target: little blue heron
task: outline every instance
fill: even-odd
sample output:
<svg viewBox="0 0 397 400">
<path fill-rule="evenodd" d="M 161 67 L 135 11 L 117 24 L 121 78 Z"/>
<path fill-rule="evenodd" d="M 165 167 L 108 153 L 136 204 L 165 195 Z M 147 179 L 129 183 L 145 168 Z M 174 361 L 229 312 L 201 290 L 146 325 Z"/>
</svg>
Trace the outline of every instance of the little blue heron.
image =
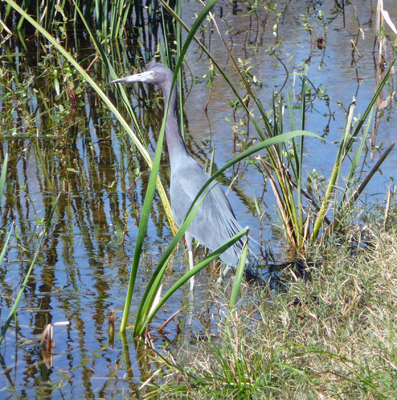
<svg viewBox="0 0 397 400">
<path fill-rule="evenodd" d="M 158 85 L 163 91 L 165 107 L 170 99 L 165 131 L 171 171 L 170 188 L 171 206 L 175 222 L 180 227 L 195 197 L 206 182 L 210 177 L 190 155 L 180 132 L 177 107 L 177 87 L 175 83 L 172 93 L 170 93 L 173 79 L 173 72 L 164 65 L 152 61 L 147 66 L 145 72 L 137 74 L 116 80 L 111 83 L 125 83 L 144 82 L 150 84 Z M 207 194 L 191 224 L 185 233 L 185 237 L 188 249 L 190 269 L 193 269 L 193 260 L 192 239 L 194 238 L 201 244 L 213 251 L 242 230 L 235 216 L 231 206 L 221 186 L 217 185 L 212 187 L 211 191 Z M 237 265 L 242 249 L 242 241 L 235 244 L 222 254 L 220 258 L 228 267 Z M 190 285 L 193 286 L 193 278 Z"/>
</svg>

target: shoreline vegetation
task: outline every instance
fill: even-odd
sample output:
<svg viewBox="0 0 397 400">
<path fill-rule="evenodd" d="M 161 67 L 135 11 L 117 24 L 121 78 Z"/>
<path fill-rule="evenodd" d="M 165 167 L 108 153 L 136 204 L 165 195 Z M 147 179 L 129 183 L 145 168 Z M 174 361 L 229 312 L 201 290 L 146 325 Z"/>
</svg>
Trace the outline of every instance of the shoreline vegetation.
<svg viewBox="0 0 397 400">
<path fill-rule="evenodd" d="M 166 365 L 170 375 L 147 389 L 147 398 L 158 395 L 163 398 L 221 399 L 336 399 L 391 399 L 397 396 L 397 354 L 396 350 L 397 330 L 396 308 L 397 304 L 397 210 L 394 204 L 385 224 L 384 208 L 374 204 L 360 217 L 365 223 L 359 226 L 354 221 L 356 212 L 352 213 L 352 222 L 346 227 L 346 235 L 335 237 L 335 241 L 315 248 L 315 257 L 319 258 L 317 265 L 309 267 L 310 280 L 296 279 L 291 271 L 291 279 L 287 290 L 276 293 L 268 289 L 246 286 L 242 289 L 244 301 L 233 311 L 228 311 L 226 294 L 211 293 L 223 306 L 216 333 L 201 329 L 177 351 L 169 352 Z"/>
</svg>

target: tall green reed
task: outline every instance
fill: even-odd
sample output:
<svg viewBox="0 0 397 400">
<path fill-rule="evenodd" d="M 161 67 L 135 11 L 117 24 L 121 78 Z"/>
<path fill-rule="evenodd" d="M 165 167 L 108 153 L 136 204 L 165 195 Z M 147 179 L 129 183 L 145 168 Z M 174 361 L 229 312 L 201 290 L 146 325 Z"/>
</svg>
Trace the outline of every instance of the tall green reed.
<svg viewBox="0 0 397 400">
<path fill-rule="evenodd" d="M 277 182 L 271 178 L 272 172 L 267 163 L 261 162 L 269 175 L 271 184 L 286 233 L 286 237 L 298 254 L 305 255 L 309 245 L 319 240 L 325 240 L 339 226 L 342 214 L 353 205 L 394 146 L 389 147 L 373 167 L 367 177 L 361 181 L 354 191 L 354 178 L 357 172 L 359 161 L 363 151 L 371 121 L 375 102 L 387 81 L 389 74 L 389 69 L 357 124 L 353 127 L 353 118 L 355 106 L 355 100 L 351 103 L 348 109 L 342 134 L 331 175 L 327 184 L 322 198 L 316 200 L 303 186 L 303 168 L 304 138 L 300 138 L 300 144 L 293 140 L 290 149 L 285 144 L 276 150 L 282 163 L 279 167 L 284 173 L 279 176 Z M 355 154 L 349 161 L 350 165 L 344 187 L 341 191 L 339 181 L 342 166 L 357 140 L 366 120 L 367 122 Z M 306 81 L 303 77 L 302 82 L 300 116 L 299 124 L 302 130 L 306 119 Z M 281 100 L 277 111 L 274 103 L 273 110 L 275 117 L 275 132 L 282 132 L 283 103 Z M 290 126 L 294 130 L 295 124 L 291 99 L 288 91 L 288 102 Z M 288 172 L 288 168 L 292 171 L 292 175 Z"/>
<path fill-rule="evenodd" d="M 83 19 L 89 22 L 90 26 L 100 32 L 102 37 L 108 37 L 111 39 L 118 37 L 122 34 L 128 19 L 132 14 L 132 8 L 135 3 L 135 7 L 138 8 L 143 6 L 142 2 L 127 2 L 120 0 L 82 0 L 62 1 L 58 2 L 50 0 L 45 0 L 40 2 L 28 0 L 20 0 L 14 2 L 36 21 L 42 27 L 48 31 L 52 30 L 59 24 L 63 25 L 62 31 L 68 25 L 73 24 L 75 27 L 79 22 L 75 20 L 78 16 L 77 9 L 84 10 Z M 30 22 L 24 14 L 16 15 L 14 19 L 11 12 L 13 5 L 9 3 L 0 2 L 0 18 L 6 23 L 11 25 L 12 30 L 21 30 L 26 27 L 26 23 Z"/>
<path fill-rule="evenodd" d="M 129 284 L 123 316 L 120 331 L 125 333 L 133 293 L 143 245 L 153 199 L 160 162 L 161 158 L 163 141 L 165 132 L 166 118 L 164 118 L 160 131 L 157 143 L 156 152 L 143 206 L 141 219 L 138 232 Z M 161 279 L 166 269 L 161 267 L 164 262 L 168 260 L 170 254 L 166 252 L 163 256 L 152 276 L 145 293 L 138 311 L 134 332 L 139 335 L 144 328 L 144 321 L 151 308 L 160 286 Z M 184 60 L 185 55 L 195 34 L 209 10 L 214 6 L 217 0 L 214 0 L 207 3 L 199 15 L 193 26 L 191 31 L 186 40 L 177 61 L 174 73 L 174 78 L 171 87 L 172 92 L 180 69 Z M 165 116 L 168 114 L 169 102 L 166 106 Z M 180 235 L 176 234 L 176 238 Z"/>
<path fill-rule="evenodd" d="M 258 158 L 266 172 L 274 194 L 287 241 L 298 256 L 305 256 L 309 246 L 318 240 L 325 240 L 339 226 L 343 213 L 353 205 L 394 146 L 389 147 L 373 167 L 367 177 L 363 179 L 355 190 L 353 186 L 360 158 L 362 154 L 370 125 L 375 101 L 387 81 L 388 72 L 355 127 L 353 125 L 353 114 L 355 107 L 355 101 L 349 106 L 342 134 L 332 172 L 323 195 L 320 199 L 315 199 L 308 189 L 304 188 L 303 180 L 304 166 L 303 162 L 304 144 L 304 137 L 299 138 L 299 144 L 295 138 L 289 145 L 285 142 L 282 146 L 274 147 L 277 162 L 276 166 L 262 158 Z M 368 120 L 355 155 L 350 160 L 349 172 L 341 194 L 338 193 L 340 189 L 339 180 L 342 166 L 356 141 L 367 118 Z M 277 108 L 273 101 L 274 125 L 274 133 L 278 136 L 283 130 L 283 123 L 284 105 L 281 99 Z M 299 127 L 303 130 L 306 118 L 306 81 L 303 77 L 302 84 Z M 295 123 L 291 98 L 289 92 L 287 94 L 289 114 L 289 121 L 291 129 L 295 129 Z"/>
<path fill-rule="evenodd" d="M 318 238 L 323 221 L 329 206 L 332 194 L 336 194 L 341 167 L 347 156 L 351 150 L 362 128 L 365 121 L 368 120 L 360 145 L 355 155 L 351 161 L 347 180 L 342 195 L 335 208 L 334 217 L 334 221 L 324 233 L 328 236 L 339 224 L 339 220 L 344 210 L 351 207 L 358 198 L 390 152 L 394 148 L 394 143 L 388 148 L 377 163 L 376 163 L 367 176 L 349 198 L 349 194 L 353 188 L 353 178 L 357 172 L 358 163 L 364 147 L 372 117 L 373 112 L 373 108 L 378 97 L 386 84 L 395 61 L 393 61 L 362 116 L 354 128 L 352 122 L 355 105 L 355 101 L 349 107 L 341 139 L 335 161 L 333 170 L 320 209 L 314 222 L 313 229 L 310 239 L 311 244 Z"/>
<path fill-rule="evenodd" d="M 0 177 L 0 207 L 1 205 L 1 201 L 3 196 L 6 180 L 7 169 L 8 163 L 8 154 L 7 152 L 4 158 L 1 172 Z M 11 237 L 12 233 L 15 224 L 15 220 L 13 222 L 8 233 L 2 249 L 0 255 L 0 265 L 2 264 L 5 254 L 7 250 L 9 241 Z M 0 341 L 1 343 L 1 339 L 0 337 Z"/>
</svg>

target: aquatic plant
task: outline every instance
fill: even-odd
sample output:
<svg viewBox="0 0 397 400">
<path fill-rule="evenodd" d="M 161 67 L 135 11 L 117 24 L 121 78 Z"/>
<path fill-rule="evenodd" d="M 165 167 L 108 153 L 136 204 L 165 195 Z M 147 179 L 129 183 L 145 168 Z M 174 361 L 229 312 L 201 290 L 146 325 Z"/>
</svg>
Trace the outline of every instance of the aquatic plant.
<svg viewBox="0 0 397 400">
<path fill-rule="evenodd" d="M 303 188 L 304 168 L 303 162 L 304 146 L 304 136 L 292 140 L 291 146 L 287 140 L 277 146 L 267 147 L 267 158 L 265 162 L 259 155 L 259 160 L 271 185 L 284 229 L 286 239 L 297 256 L 306 256 L 307 247 L 316 241 L 326 239 L 338 227 L 341 216 L 359 197 L 395 145 L 389 147 L 374 166 L 366 178 L 364 178 L 353 192 L 354 179 L 367 136 L 368 131 L 371 121 L 370 113 L 372 109 L 388 80 L 394 64 L 393 61 L 378 86 L 364 113 L 353 126 L 353 113 L 355 106 L 355 101 L 350 105 L 347 115 L 334 166 L 323 199 L 316 200 Z M 273 122 L 270 122 L 264 107 L 253 89 L 255 82 L 244 70 L 244 62 L 241 69 L 223 40 L 215 20 L 212 15 L 213 22 L 223 42 L 225 49 L 241 79 L 249 97 L 258 108 L 265 130 L 261 128 L 253 114 L 248 110 L 246 101 L 241 98 L 212 55 L 204 47 L 203 49 L 234 92 L 240 104 L 245 108 L 248 120 L 252 123 L 261 139 L 278 137 L 284 130 L 283 119 L 285 107 L 279 93 L 273 96 Z M 342 195 L 338 197 L 338 183 L 341 167 L 352 148 L 368 116 L 369 118 L 360 145 L 355 155 L 350 161 L 349 173 Z M 306 115 L 306 81 L 304 76 L 302 82 L 299 129 L 303 131 L 305 127 Z M 289 124 L 293 132 L 296 126 L 294 119 L 292 102 L 288 93 Z M 335 206 L 332 222 L 328 220 L 332 197 Z"/>
<path fill-rule="evenodd" d="M 274 147 L 276 163 L 267 161 L 261 157 L 257 158 L 265 171 L 272 188 L 287 241 L 298 256 L 307 256 L 308 246 L 319 240 L 326 240 L 339 226 L 343 213 L 353 206 L 394 146 L 393 144 L 385 151 L 366 177 L 358 183 L 355 178 L 370 126 L 374 105 L 388 79 L 392 64 L 379 86 L 363 114 L 353 125 L 353 114 L 355 107 L 355 100 L 349 106 L 333 169 L 323 194 L 320 198 L 315 198 L 309 187 L 304 188 L 304 166 L 303 162 L 304 144 L 303 136 L 299 143 L 294 138 L 290 145 L 286 144 L 278 147 Z M 345 186 L 342 191 L 339 182 L 341 167 L 357 140 L 367 118 L 368 120 L 355 155 L 349 159 L 350 166 Z M 283 117 L 285 108 L 282 99 L 277 106 L 274 98 L 273 103 L 273 113 L 274 117 L 273 130 L 275 136 L 283 131 Z M 306 81 L 304 77 L 302 83 L 299 128 L 304 130 L 306 118 Z M 289 124 L 294 131 L 295 123 L 291 98 L 288 92 Z M 307 186 L 311 185 L 311 179 L 307 179 Z"/>
</svg>

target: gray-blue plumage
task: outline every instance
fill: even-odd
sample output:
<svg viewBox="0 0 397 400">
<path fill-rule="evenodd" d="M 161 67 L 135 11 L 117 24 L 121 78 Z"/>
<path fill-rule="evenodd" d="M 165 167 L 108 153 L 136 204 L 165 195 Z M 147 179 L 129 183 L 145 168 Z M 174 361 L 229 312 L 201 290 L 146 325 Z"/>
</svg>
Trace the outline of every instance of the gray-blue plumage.
<svg viewBox="0 0 397 400">
<path fill-rule="evenodd" d="M 195 197 L 202 187 L 210 177 L 190 155 L 181 136 L 177 110 L 177 90 L 176 83 L 170 96 L 170 92 L 174 74 L 162 64 L 151 62 L 147 66 L 145 72 L 116 80 L 111 83 L 124 83 L 143 82 L 160 86 L 163 92 L 165 107 L 171 95 L 166 125 L 166 139 L 170 162 L 171 171 L 170 188 L 171 206 L 175 221 L 180 227 Z M 189 253 L 190 268 L 193 268 L 192 243 L 192 238 L 213 251 L 223 244 L 236 234 L 243 229 L 237 221 L 227 198 L 221 187 L 217 184 L 205 198 L 185 235 Z M 238 262 L 242 248 L 242 242 L 238 242 L 220 256 L 221 260 L 229 266 L 235 266 Z"/>
</svg>

